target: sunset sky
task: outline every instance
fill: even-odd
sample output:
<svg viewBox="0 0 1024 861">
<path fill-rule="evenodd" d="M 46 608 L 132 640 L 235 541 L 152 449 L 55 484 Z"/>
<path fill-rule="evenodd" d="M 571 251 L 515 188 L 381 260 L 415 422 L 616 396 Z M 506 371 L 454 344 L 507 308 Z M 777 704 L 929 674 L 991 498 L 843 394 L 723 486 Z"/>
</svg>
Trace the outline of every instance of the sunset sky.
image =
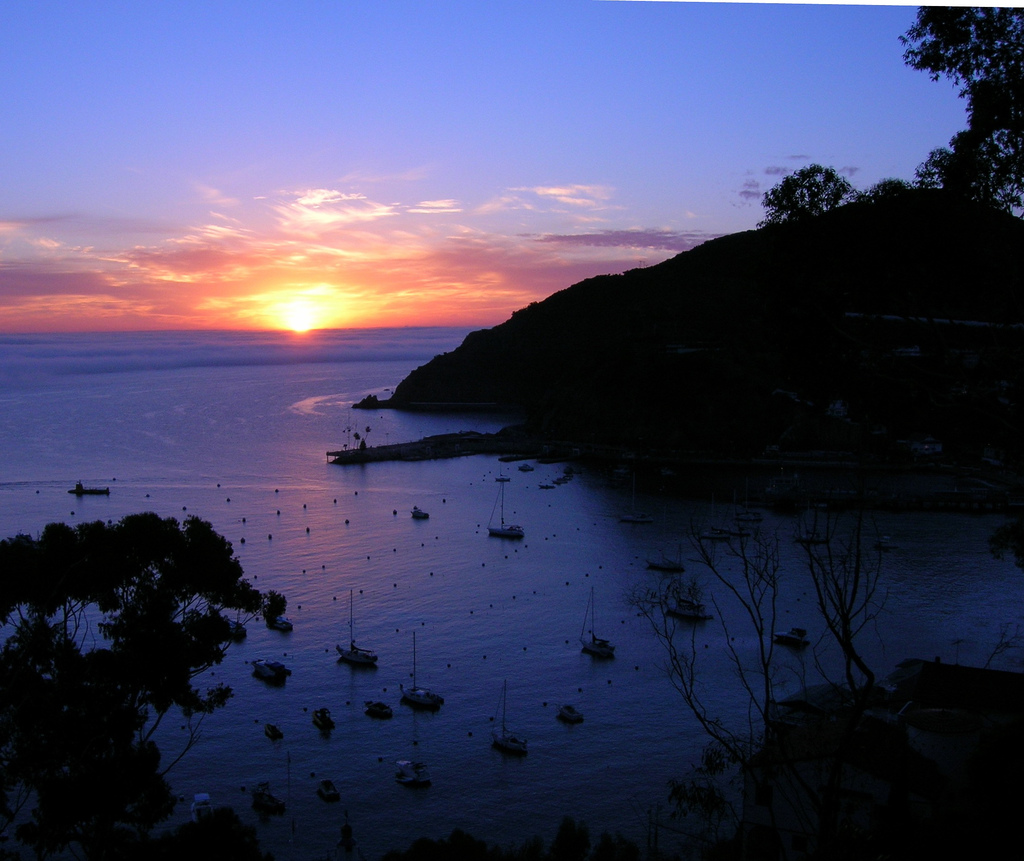
<svg viewBox="0 0 1024 861">
<path fill-rule="evenodd" d="M 0 171 L 0 331 L 294 328 L 498 324 L 514 310 L 591 275 L 653 264 L 714 236 L 752 228 L 762 218 L 761 195 L 785 174 L 813 161 L 834 166 L 861 189 L 885 177 L 912 178 L 915 167 L 965 125 L 964 105 L 951 85 L 905 67 L 898 38 L 912 23 L 917 7 L 554 0 L 340 0 L 336 2 L 62 2 L 15 0 L 5 4 L 0 32 Z"/>
</svg>

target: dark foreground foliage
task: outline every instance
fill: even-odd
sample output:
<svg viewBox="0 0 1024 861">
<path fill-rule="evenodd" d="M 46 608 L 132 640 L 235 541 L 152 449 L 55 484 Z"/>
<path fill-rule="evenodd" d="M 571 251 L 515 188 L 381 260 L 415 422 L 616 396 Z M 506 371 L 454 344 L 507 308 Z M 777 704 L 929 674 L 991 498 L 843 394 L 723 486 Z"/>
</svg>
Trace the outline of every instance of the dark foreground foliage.
<svg viewBox="0 0 1024 861">
<path fill-rule="evenodd" d="M 226 613 L 250 617 L 258 611 L 263 596 L 247 582 L 228 542 L 198 517 L 183 522 L 149 513 L 128 516 L 117 523 L 49 524 L 37 539 L 22 535 L 0 542 L 0 709 L 0 843 L 15 840 L 41 857 L 69 850 L 91 859 L 125 857 L 148 831 L 171 814 L 175 802 L 166 779 L 167 771 L 191 746 L 203 716 L 224 705 L 232 693 L 226 685 L 198 688 L 195 680 L 223 659 L 230 638 Z M 179 714 L 188 730 L 180 748 L 165 760 L 153 737 L 166 714 Z"/>
<path fill-rule="evenodd" d="M 499 848 L 474 837 L 456 828 L 449 837 L 439 839 L 419 838 L 406 851 L 392 851 L 383 856 L 382 861 L 639 861 L 641 854 L 638 846 L 620 835 L 601 834 L 596 845 L 592 847 L 588 829 L 585 823 L 580 822 L 565 816 L 550 847 L 546 850 L 540 837 L 533 837 L 517 847 Z"/>
</svg>

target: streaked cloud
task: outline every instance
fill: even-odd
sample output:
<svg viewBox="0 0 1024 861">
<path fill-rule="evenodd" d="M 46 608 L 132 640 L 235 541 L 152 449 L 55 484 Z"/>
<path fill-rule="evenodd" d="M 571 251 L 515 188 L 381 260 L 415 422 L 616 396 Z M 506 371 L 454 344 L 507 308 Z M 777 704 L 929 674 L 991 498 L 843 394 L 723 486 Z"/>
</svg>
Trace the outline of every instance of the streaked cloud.
<svg viewBox="0 0 1024 861">
<path fill-rule="evenodd" d="M 294 200 L 274 207 L 281 228 L 284 232 L 308 236 L 315 235 L 355 223 L 375 221 L 395 214 L 395 206 L 376 202 L 359 193 L 345 193 L 330 189 L 312 189 L 300 192 L 293 192 Z"/>
<path fill-rule="evenodd" d="M 195 184 L 196 189 L 203 200 L 212 205 L 223 206 L 237 206 L 239 203 L 238 199 L 225 195 L 218 189 L 198 183 Z"/>
<path fill-rule="evenodd" d="M 569 234 L 552 234 L 536 237 L 536 241 L 571 246 L 584 246 L 604 248 L 642 249 L 653 249 L 676 252 L 688 250 L 714 237 L 714 235 L 701 232 L 681 232 L 665 229 L 637 229 L 623 230 L 606 230 L 593 233 Z"/>
<path fill-rule="evenodd" d="M 462 207 L 457 200 L 451 199 L 445 200 L 422 201 L 406 210 L 408 212 L 414 214 L 432 214 L 459 213 L 463 211 Z"/>
<path fill-rule="evenodd" d="M 175 229 L 168 224 L 152 242 L 144 231 L 128 226 L 124 235 L 143 239 L 119 248 L 64 245 L 63 225 L 49 219 L 16 222 L 7 232 L 18 236 L 16 260 L 7 255 L 0 269 L 0 329 L 42 328 L 47 313 L 59 318 L 63 308 L 74 308 L 73 328 L 107 328 L 119 313 L 125 328 L 202 328 L 335 327 L 397 325 L 494 325 L 515 310 L 585 278 L 663 259 L 707 239 L 698 233 L 659 228 L 605 228 L 612 191 L 601 185 L 574 184 L 512 188 L 472 212 L 456 197 L 430 197 L 413 203 L 381 202 L 360 191 L 313 187 L 283 192 L 235 205 L 211 189 L 202 202 L 229 203 L 230 215 L 215 211 L 193 226 Z M 510 230 L 503 213 L 512 211 L 517 230 Z M 524 219 L 545 228 L 523 232 Z"/>
<path fill-rule="evenodd" d="M 612 189 L 599 185 L 590 185 L 574 184 L 559 186 L 539 186 L 527 188 L 514 188 L 509 191 L 521 193 L 531 193 L 543 199 L 550 199 L 567 206 L 587 208 L 603 207 L 612 195 Z"/>
<path fill-rule="evenodd" d="M 747 178 L 743 183 L 738 193 L 738 195 L 742 202 L 747 205 L 759 203 L 763 196 L 763 191 L 761 183 L 757 180 L 752 178 Z"/>
</svg>

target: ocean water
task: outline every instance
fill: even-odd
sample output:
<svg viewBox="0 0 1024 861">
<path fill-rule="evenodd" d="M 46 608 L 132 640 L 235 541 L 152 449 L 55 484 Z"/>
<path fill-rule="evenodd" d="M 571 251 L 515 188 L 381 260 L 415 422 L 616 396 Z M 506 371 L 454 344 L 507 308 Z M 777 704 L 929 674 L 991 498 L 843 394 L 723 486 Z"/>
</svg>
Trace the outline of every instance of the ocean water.
<svg viewBox="0 0 1024 861">
<path fill-rule="evenodd" d="M 550 842 L 565 814 L 587 823 L 593 839 L 607 829 L 646 845 L 656 821 L 660 848 L 688 853 L 687 825 L 669 818 L 668 785 L 698 761 L 703 738 L 665 673 L 662 647 L 628 603 L 629 592 L 654 581 L 645 560 L 664 554 L 692 559 L 686 536 L 693 524 L 726 514 L 726 505 L 665 495 L 655 479 L 640 477 L 635 504 L 655 516 L 652 524 L 630 525 L 618 518 L 634 504 L 630 482 L 608 470 L 588 469 L 550 491 L 538 486 L 562 472 L 562 465 L 541 465 L 527 474 L 492 457 L 342 467 L 327 463 L 326 452 L 353 443 L 357 431 L 372 444 L 410 440 L 445 431 L 498 429 L 516 416 L 426 415 L 351 410 L 366 393 L 385 394 L 412 369 L 462 341 L 463 329 L 405 329 L 290 334 L 188 333 L 0 337 L 0 535 L 37 534 L 50 521 L 114 520 L 137 511 L 206 518 L 228 538 L 253 583 L 286 594 L 294 631 L 282 634 L 255 623 L 210 676 L 234 687 L 233 700 L 203 724 L 201 740 L 170 773 L 181 799 L 168 828 L 188 819 L 192 794 L 204 791 L 257 827 L 262 845 L 280 859 L 309 859 L 332 854 L 346 811 L 360 852 L 369 860 L 422 836 L 445 837 L 456 827 L 503 847 L 537 835 Z M 1000 515 L 881 514 L 873 526 L 897 545 L 883 555 L 879 616 L 862 637 L 863 647 L 880 676 L 909 656 L 984 663 L 1003 626 L 1020 622 L 1024 577 L 1011 563 L 992 559 L 986 542 Z M 809 582 L 794 541 L 795 517 L 767 512 L 761 530 L 780 537 L 784 580 L 779 627 L 799 625 L 818 635 Z M 742 720 L 744 708 L 717 619 L 697 631 L 705 689 L 723 720 Z M 506 681 L 508 725 L 530 741 L 527 757 L 510 758 L 490 747 L 490 734 Z M 417 681 L 446 697 L 440 712 L 423 714 L 399 704 L 400 685 L 411 683 L 415 632 Z M 580 653 L 579 639 L 590 594 L 594 594 L 594 631 L 616 643 L 616 658 L 600 662 Z M 380 655 L 376 669 L 339 665 L 334 644 L 347 642 L 351 593 L 355 639 Z M 787 691 L 817 680 L 811 651 L 780 656 L 779 680 Z M 524 526 L 526 539 L 508 542 L 486 534 L 503 473 L 507 475 L 505 517 Z M 248 791 L 263 779 L 289 804 L 285 815 L 259 820 Z M 434 784 L 416 791 L 393 780 L 397 759 L 424 761 Z M 281 659 L 294 673 L 282 687 L 268 687 L 250 674 L 256 658 Z M 754 647 L 734 605 L 707 585 L 740 651 Z M 171 758 L 185 739 L 179 722 L 168 720 L 160 747 Z M 585 723 L 567 727 L 554 718 L 561 703 L 572 703 L 585 714 Z M 109 496 L 75 498 L 66 492 L 77 481 L 112 488 Z M 362 714 L 369 699 L 389 701 L 395 717 L 379 722 Z M 313 709 L 330 707 L 337 728 L 324 735 L 311 723 Z M 324 776 L 338 785 L 342 802 L 327 805 L 314 792 Z M 265 721 L 279 724 L 285 737 L 273 743 L 262 734 Z M 1019 670 L 1020 652 L 1009 652 L 996 665 Z M 414 504 L 430 513 L 429 521 L 410 518 Z M 736 477 L 734 491 L 742 496 L 751 479 Z"/>
</svg>

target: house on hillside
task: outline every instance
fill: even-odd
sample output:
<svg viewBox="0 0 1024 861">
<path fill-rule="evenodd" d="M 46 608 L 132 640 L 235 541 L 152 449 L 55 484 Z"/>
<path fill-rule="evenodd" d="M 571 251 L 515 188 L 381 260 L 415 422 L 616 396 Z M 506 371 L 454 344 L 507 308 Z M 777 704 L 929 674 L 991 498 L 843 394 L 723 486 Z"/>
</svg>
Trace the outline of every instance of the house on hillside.
<svg viewBox="0 0 1024 861">
<path fill-rule="evenodd" d="M 776 704 L 770 739 L 753 759 L 751 772 L 745 776 L 741 832 L 746 860 L 804 859 L 816 852 L 821 810 L 834 801 L 839 831 L 849 839 L 866 838 L 895 821 L 922 821 L 967 789 L 967 765 L 987 733 L 1024 716 L 1024 674 L 911 659 L 901 662 L 893 673 L 877 685 L 875 701 L 860 718 L 851 712 L 849 692 L 835 685 L 816 685 Z"/>
<path fill-rule="evenodd" d="M 899 444 L 905 447 L 915 459 L 924 458 L 935 457 L 942 454 L 943 448 L 942 442 L 929 434 L 914 434 L 909 439 L 899 441 Z"/>
</svg>

